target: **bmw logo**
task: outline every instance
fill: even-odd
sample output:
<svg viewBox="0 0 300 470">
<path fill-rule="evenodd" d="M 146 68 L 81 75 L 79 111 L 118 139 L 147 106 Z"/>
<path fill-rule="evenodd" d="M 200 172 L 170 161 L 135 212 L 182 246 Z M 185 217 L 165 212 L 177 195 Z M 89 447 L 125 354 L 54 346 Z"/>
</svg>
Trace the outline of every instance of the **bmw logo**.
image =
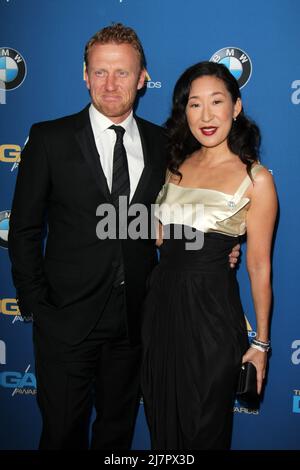
<svg viewBox="0 0 300 470">
<path fill-rule="evenodd" d="M 4 89 L 8 91 L 15 89 L 21 85 L 25 79 L 26 75 L 26 64 L 23 58 L 19 52 L 13 49 L 5 47 L 0 47 L 0 89 Z"/>
<path fill-rule="evenodd" d="M 0 212 L 0 246 L 3 248 L 8 248 L 8 239 L 9 223 L 10 211 L 4 211 Z"/>
<path fill-rule="evenodd" d="M 220 63 L 226 66 L 238 82 L 240 88 L 244 87 L 248 82 L 251 76 L 252 72 L 252 64 L 250 58 L 247 53 L 240 49 L 231 46 L 218 50 L 210 59 L 210 61 Z"/>
</svg>

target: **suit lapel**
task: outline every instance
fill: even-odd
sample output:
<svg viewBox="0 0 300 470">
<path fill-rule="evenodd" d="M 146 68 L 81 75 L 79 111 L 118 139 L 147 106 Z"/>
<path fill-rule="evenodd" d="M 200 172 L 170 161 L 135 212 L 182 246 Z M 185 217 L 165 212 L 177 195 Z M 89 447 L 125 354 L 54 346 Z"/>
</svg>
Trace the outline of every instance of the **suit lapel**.
<svg viewBox="0 0 300 470">
<path fill-rule="evenodd" d="M 140 178 L 135 192 L 130 203 L 130 205 L 142 200 L 142 196 L 145 189 L 149 183 L 152 172 L 152 167 L 150 158 L 149 154 L 151 147 L 151 142 L 150 137 L 145 130 L 142 122 L 139 118 L 135 116 L 136 121 L 140 135 L 143 153 L 144 161 L 144 168 Z"/>
<path fill-rule="evenodd" d="M 77 141 L 80 147 L 82 153 L 85 158 L 88 165 L 91 171 L 93 177 L 97 185 L 106 198 L 106 199 L 111 200 L 111 197 L 106 178 L 102 168 L 93 133 L 90 121 L 89 114 L 89 104 L 84 110 L 77 115 L 76 129 L 75 132 Z"/>
</svg>

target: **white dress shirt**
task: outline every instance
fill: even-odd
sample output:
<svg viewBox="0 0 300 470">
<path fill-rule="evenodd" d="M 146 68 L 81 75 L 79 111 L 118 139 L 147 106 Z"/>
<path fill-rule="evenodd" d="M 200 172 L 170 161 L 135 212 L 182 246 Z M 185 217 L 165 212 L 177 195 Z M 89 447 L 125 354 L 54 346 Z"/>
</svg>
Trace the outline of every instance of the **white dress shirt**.
<svg viewBox="0 0 300 470">
<path fill-rule="evenodd" d="M 91 104 L 89 111 L 90 120 L 97 148 L 100 158 L 101 165 L 106 178 L 109 189 L 111 192 L 113 169 L 113 153 L 116 140 L 116 134 L 114 130 L 108 128 L 115 123 L 101 113 Z M 130 184 L 130 201 L 132 198 L 136 189 L 144 167 L 144 161 L 141 140 L 137 125 L 132 113 L 122 122 L 117 124 L 125 129 L 123 140 L 127 155 Z"/>
</svg>

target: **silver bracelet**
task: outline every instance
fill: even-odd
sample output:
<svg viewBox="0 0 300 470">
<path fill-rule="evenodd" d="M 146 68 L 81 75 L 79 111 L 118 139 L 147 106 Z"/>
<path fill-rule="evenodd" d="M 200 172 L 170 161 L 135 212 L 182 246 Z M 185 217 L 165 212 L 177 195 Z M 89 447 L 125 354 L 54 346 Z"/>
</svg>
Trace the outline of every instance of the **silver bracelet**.
<svg viewBox="0 0 300 470">
<path fill-rule="evenodd" d="M 256 339 L 258 338 L 253 338 L 252 341 L 255 345 L 256 344 L 267 347 L 270 346 L 270 342 L 271 343 L 269 339 L 267 342 L 265 342 L 261 340 Z"/>
<path fill-rule="evenodd" d="M 269 349 L 269 348 L 267 349 L 255 344 L 251 343 L 250 347 L 258 350 L 262 352 L 263 352 L 267 353 Z"/>
</svg>

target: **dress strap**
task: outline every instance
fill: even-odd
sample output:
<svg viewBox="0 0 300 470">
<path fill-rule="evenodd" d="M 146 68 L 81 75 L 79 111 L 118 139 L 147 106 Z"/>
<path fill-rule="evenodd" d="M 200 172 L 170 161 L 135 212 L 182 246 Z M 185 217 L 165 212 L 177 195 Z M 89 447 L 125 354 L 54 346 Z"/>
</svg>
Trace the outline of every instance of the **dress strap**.
<svg viewBox="0 0 300 470">
<path fill-rule="evenodd" d="M 248 174 L 247 175 L 237 190 L 234 195 L 234 199 L 235 201 L 240 200 L 246 191 L 249 186 L 252 182 Z M 263 166 L 259 163 L 251 168 L 251 174 L 253 179 Z"/>
</svg>

